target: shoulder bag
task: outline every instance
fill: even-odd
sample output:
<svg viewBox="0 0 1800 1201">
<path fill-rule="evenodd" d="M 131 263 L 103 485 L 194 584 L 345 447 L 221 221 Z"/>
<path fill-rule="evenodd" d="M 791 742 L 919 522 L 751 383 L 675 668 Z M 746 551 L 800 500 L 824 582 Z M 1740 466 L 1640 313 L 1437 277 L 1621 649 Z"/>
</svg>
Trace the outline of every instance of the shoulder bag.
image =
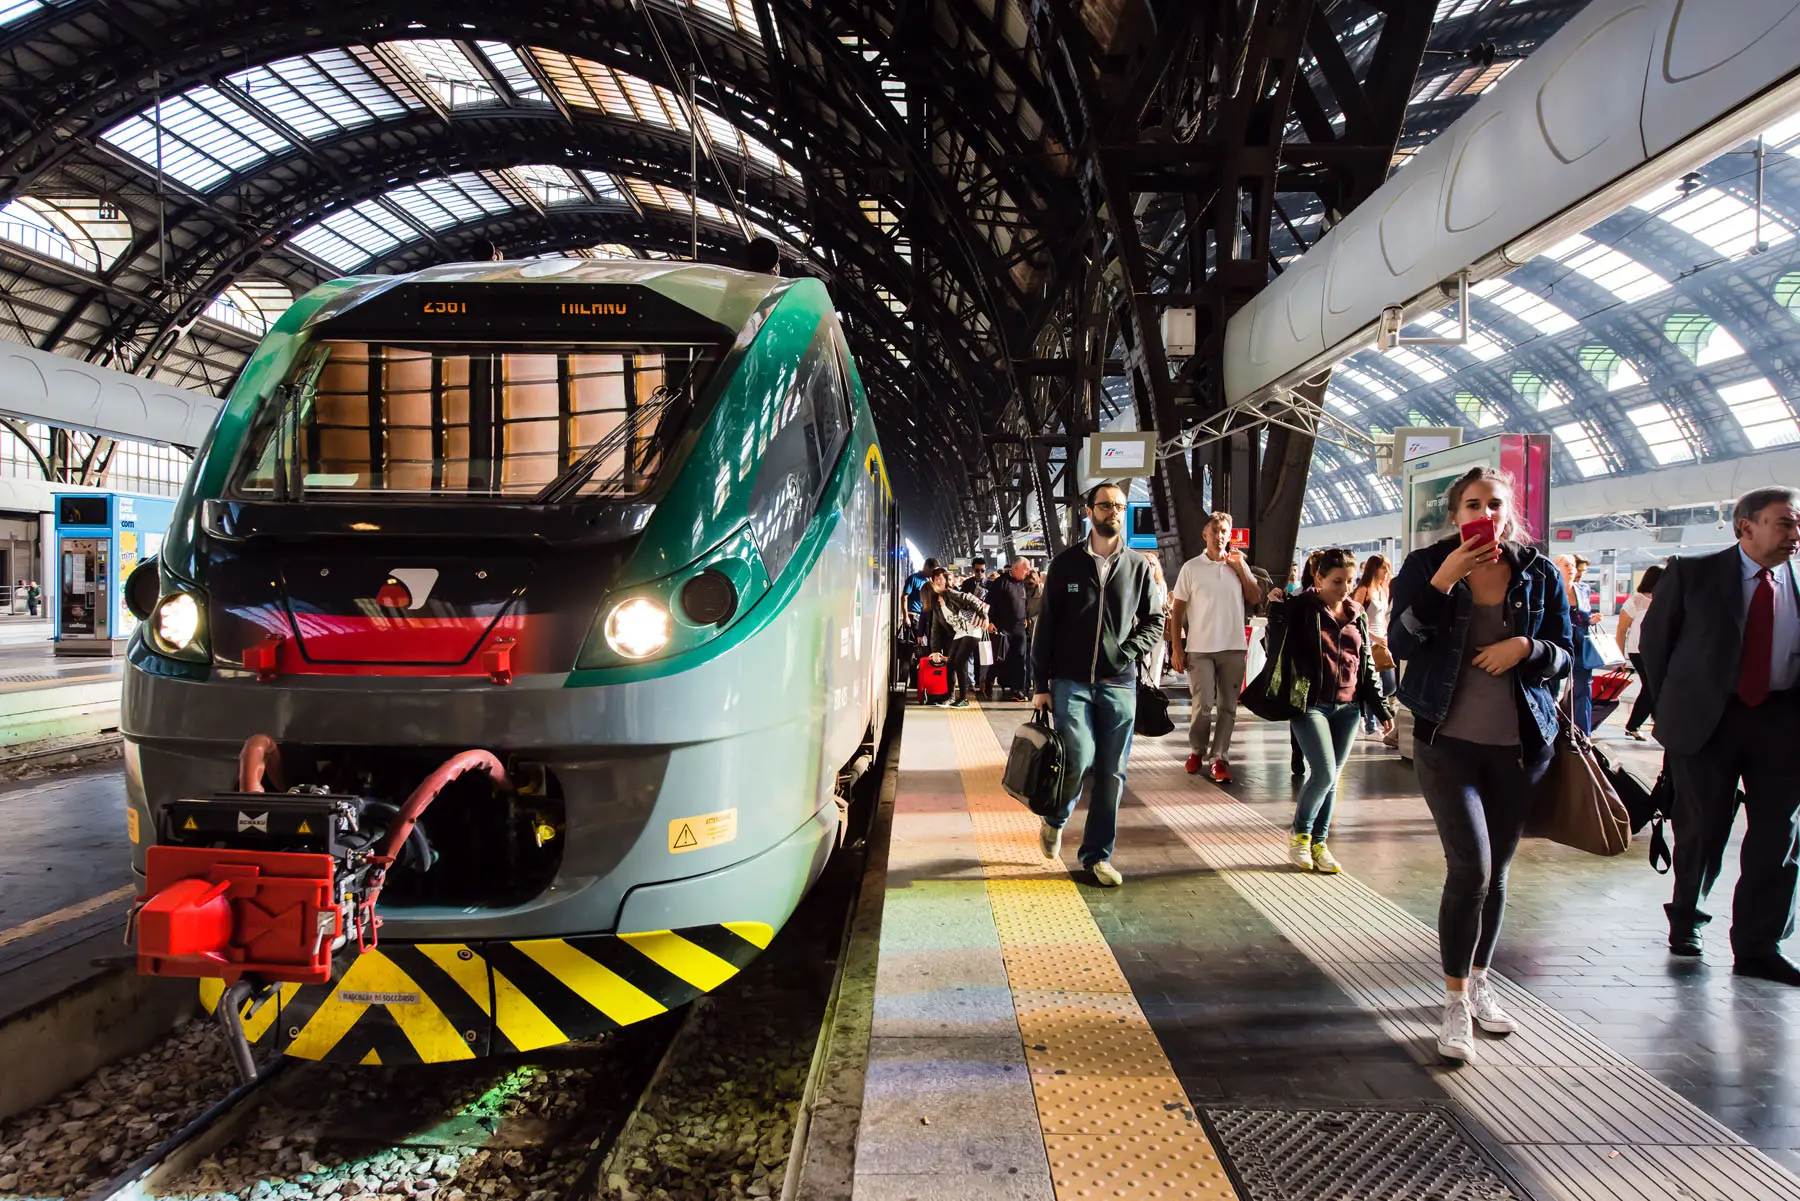
<svg viewBox="0 0 1800 1201">
<path fill-rule="evenodd" d="M 1556 738 L 1552 761 L 1540 785 L 1524 832 L 1600 856 L 1617 856 L 1630 848 L 1632 819 L 1589 740 L 1565 721 Z"/>
<path fill-rule="evenodd" d="M 1305 697 L 1310 688 L 1309 682 L 1292 680 L 1292 667 L 1288 654 L 1288 641 L 1293 622 L 1289 620 L 1280 623 L 1279 629 L 1270 631 L 1276 638 L 1274 645 L 1270 646 L 1262 669 L 1243 691 L 1239 703 L 1258 717 L 1274 722 L 1290 721 L 1305 711 Z"/>
<path fill-rule="evenodd" d="M 1138 674 L 1134 733 L 1149 737 L 1160 737 L 1170 733 L 1176 728 L 1168 712 L 1169 704 L 1167 696 L 1161 688 L 1151 684 L 1140 666 Z"/>
<path fill-rule="evenodd" d="M 1030 719 L 1016 730 L 1002 777 L 1002 785 L 1006 792 L 1041 817 L 1051 816 L 1061 810 L 1065 757 L 1063 742 L 1052 726 L 1048 712 L 1035 710 Z"/>
</svg>

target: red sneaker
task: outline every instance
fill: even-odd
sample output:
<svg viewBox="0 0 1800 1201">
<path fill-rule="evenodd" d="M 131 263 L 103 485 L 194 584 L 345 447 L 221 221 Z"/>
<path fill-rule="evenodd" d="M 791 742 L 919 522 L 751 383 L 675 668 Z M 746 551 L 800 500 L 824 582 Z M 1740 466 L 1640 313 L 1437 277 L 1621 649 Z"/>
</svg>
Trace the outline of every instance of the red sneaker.
<svg viewBox="0 0 1800 1201">
<path fill-rule="evenodd" d="M 1210 774 L 1212 781 L 1221 784 L 1228 784 L 1233 782 L 1233 777 L 1223 759 L 1218 759 L 1211 765 Z"/>
<path fill-rule="evenodd" d="M 1202 761 L 1199 753 L 1191 753 L 1188 757 L 1186 761 L 1185 767 L 1187 774 L 1195 775 L 1200 773 L 1202 765 Z"/>
</svg>

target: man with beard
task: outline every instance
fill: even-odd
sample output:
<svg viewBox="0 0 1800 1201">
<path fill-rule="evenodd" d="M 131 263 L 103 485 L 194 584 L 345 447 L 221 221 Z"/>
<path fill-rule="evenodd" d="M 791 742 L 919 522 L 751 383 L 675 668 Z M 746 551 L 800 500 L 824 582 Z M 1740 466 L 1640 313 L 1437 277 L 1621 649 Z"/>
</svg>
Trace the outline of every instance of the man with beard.
<svg viewBox="0 0 1800 1201">
<path fill-rule="evenodd" d="M 1091 776 L 1089 808 L 1078 859 L 1098 885 L 1118 887 L 1123 877 L 1110 862 L 1135 717 L 1138 661 L 1161 640 L 1164 622 L 1149 565 L 1141 554 L 1125 546 L 1121 531 L 1127 497 L 1120 485 L 1101 482 L 1085 497 L 1091 535 L 1052 559 L 1045 581 L 1043 606 L 1033 641 L 1034 707 L 1053 710 L 1055 728 L 1064 745 L 1064 796 L 1061 811 L 1044 819 L 1039 841 L 1046 859 L 1059 856 L 1062 830 L 1080 799 L 1084 778 Z"/>
</svg>

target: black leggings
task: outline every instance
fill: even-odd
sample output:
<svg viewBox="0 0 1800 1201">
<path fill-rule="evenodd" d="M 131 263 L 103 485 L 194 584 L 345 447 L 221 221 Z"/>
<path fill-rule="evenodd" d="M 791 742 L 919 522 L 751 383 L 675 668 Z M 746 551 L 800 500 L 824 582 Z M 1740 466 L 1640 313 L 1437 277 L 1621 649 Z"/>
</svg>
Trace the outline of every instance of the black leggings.
<svg viewBox="0 0 1800 1201">
<path fill-rule="evenodd" d="M 953 694 L 959 699 L 964 699 L 976 689 L 975 678 L 980 639 L 974 638 L 957 638 L 952 645 L 949 662 L 950 674 L 953 681 Z"/>
<path fill-rule="evenodd" d="M 1637 674 L 1639 690 L 1625 725 L 1626 731 L 1634 731 L 1640 729 L 1643 722 L 1652 716 L 1654 701 L 1645 672 L 1641 654 L 1629 654 L 1629 659 Z"/>
<path fill-rule="evenodd" d="M 1489 746 L 1452 738 L 1415 742 L 1415 765 L 1420 787 L 1437 827 L 1448 867 L 1439 910 L 1440 955 L 1445 976 L 1457 979 L 1468 978 L 1472 967 L 1489 967 L 1503 921 L 1508 870 L 1521 837 L 1534 795 L 1550 763 L 1551 747 L 1522 752 L 1520 747 Z"/>
</svg>

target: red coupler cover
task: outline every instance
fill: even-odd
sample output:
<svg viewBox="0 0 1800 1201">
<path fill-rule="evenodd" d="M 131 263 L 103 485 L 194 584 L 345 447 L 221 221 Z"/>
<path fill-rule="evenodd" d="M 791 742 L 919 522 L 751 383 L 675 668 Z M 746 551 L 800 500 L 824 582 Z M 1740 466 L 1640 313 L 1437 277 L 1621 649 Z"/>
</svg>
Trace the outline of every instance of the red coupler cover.
<svg viewBox="0 0 1800 1201">
<path fill-rule="evenodd" d="M 138 971 L 146 975 L 235 979 L 245 973 L 278 982 L 327 983 L 331 977 L 332 942 L 343 929 L 344 916 L 333 900 L 334 863 L 330 855 L 209 848 L 154 846 L 147 851 L 145 890 L 137 920 Z"/>
</svg>

